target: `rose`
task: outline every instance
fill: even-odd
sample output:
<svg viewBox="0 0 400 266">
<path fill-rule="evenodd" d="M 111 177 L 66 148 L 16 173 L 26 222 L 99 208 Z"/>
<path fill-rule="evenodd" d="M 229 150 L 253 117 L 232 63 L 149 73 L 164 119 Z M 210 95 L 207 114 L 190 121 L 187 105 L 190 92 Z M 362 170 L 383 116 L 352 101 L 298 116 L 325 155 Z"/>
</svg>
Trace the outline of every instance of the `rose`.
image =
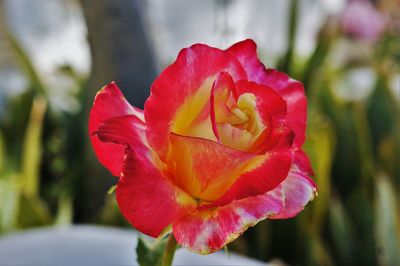
<svg viewBox="0 0 400 266">
<path fill-rule="evenodd" d="M 101 163 L 119 178 L 116 190 L 117 201 L 123 215 L 136 229 L 152 237 L 157 237 L 167 226 L 172 225 L 172 232 L 179 244 L 195 252 L 206 254 L 216 251 L 235 239 L 249 227 L 266 218 L 275 219 L 289 218 L 297 215 L 316 194 L 315 183 L 308 177 L 313 174 L 308 158 L 301 148 L 305 138 L 306 116 L 306 99 L 302 84 L 273 69 L 266 69 L 257 58 L 256 45 L 252 40 L 245 40 L 224 51 L 201 44 L 196 44 L 181 51 L 175 62 L 164 70 L 152 85 L 151 94 L 145 104 L 144 111 L 131 106 L 125 99 L 115 83 L 110 83 L 97 94 L 90 114 L 89 129 L 94 150 Z"/>
</svg>

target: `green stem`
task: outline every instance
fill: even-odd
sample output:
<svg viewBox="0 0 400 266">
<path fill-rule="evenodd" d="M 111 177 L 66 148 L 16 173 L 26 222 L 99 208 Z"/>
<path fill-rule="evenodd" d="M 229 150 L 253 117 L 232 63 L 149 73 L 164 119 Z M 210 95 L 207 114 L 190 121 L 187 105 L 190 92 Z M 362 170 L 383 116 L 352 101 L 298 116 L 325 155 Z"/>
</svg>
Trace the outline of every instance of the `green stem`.
<svg viewBox="0 0 400 266">
<path fill-rule="evenodd" d="M 171 266 L 174 256 L 177 245 L 177 243 L 172 233 L 171 233 L 168 240 L 167 245 L 164 251 L 164 254 L 163 254 L 161 266 Z"/>
</svg>

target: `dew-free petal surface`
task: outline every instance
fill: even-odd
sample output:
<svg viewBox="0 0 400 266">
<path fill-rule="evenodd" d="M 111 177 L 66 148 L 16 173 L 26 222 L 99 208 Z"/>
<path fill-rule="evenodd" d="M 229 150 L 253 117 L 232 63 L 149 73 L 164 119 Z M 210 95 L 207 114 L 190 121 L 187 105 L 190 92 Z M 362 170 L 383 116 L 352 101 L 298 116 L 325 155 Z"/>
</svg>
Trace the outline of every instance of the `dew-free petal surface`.
<svg viewBox="0 0 400 266">
<path fill-rule="evenodd" d="M 177 187 L 165 177 L 154 163 L 150 152 L 135 152 L 128 148 L 125 152 L 126 154 L 122 170 L 121 176 L 117 185 L 116 194 L 116 198 L 120 209 L 125 218 L 138 230 L 152 237 L 157 237 L 162 231 L 166 227 L 172 222 L 177 214 L 185 209 L 196 206 L 196 202 L 189 196 Z"/>
<path fill-rule="evenodd" d="M 124 147 L 120 145 L 112 143 L 104 143 L 99 140 L 97 135 L 92 134 L 97 131 L 101 123 L 110 118 L 127 115 L 135 115 L 138 119 L 143 121 L 143 112 L 139 109 L 132 107 L 127 101 L 115 83 L 111 81 L 111 83 L 102 88 L 96 95 L 89 117 L 89 130 L 90 138 L 93 148 L 98 159 L 114 176 L 119 176 L 123 160 L 124 152 Z"/>
<path fill-rule="evenodd" d="M 235 201 L 226 206 L 209 209 L 198 210 L 181 217 L 180 219 L 173 223 L 173 233 L 178 243 L 184 247 L 194 252 L 202 254 L 208 254 L 217 251 L 227 244 L 231 242 L 241 235 L 249 226 L 253 226 L 261 220 L 269 217 L 274 214 L 278 213 L 282 207 L 282 195 L 279 190 L 258 196 Z"/>
</svg>

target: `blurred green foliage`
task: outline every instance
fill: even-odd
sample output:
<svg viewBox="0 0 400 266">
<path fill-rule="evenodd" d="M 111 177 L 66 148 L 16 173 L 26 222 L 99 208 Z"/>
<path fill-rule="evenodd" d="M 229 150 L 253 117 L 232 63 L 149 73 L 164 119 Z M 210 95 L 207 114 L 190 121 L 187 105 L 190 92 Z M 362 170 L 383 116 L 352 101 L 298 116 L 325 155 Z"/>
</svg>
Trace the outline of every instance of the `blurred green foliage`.
<svg viewBox="0 0 400 266">
<path fill-rule="evenodd" d="M 335 21 L 329 18 L 320 32 L 315 50 L 308 58 L 299 58 L 294 51 L 295 44 L 297 1 L 292 1 L 288 34 L 289 44 L 287 52 L 278 63 L 279 69 L 304 82 L 309 101 L 307 138 L 305 149 L 309 155 L 314 169 L 319 196 L 296 218 L 282 221 L 263 221 L 229 246 L 233 249 L 262 260 L 279 259 L 291 264 L 314 265 L 400 265 L 400 197 L 400 100 L 395 97 L 391 82 L 400 70 L 400 47 L 397 33 L 388 29 L 377 43 L 370 44 L 348 39 L 340 32 Z M 7 38 L 29 82 L 29 89 L 22 95 L 8 101 L 7 112 L 0 124 L 0 233 L 41 225 L 56 224 L 68 224 L 74 221 L 93 222 L 122 226 L 129 226 L 118 210 L 113 195 L 105 195 L 105 203 L 94 219 L 79 218 L 79 213 L 93 206 L 82 198 L 85 170 L 88 166 L 86 161 L 82 159 L 85 150 L 86 122 L 85 107 L 77 113 L 57 111 L 50 105 L 47 90 L 25 52 L 11 34 L 7 33 Z M 361 67 L 371 68 L 376 76 L 375 83 L 371 84 L 372 92 L 362 99 L 345 98 L 338 93 L 339 89 L 352 90 L 352 87 L 340 88 L 341 82 L 349 71 Z M 69 66 L 63 66 L 59 72 L 73 80 L 77 92 L 73 97 L 82 105 L 86 104 L 85 93 L 86 79 L 77 75 Z M 350 49 L 347 56 L 339 65 L 334 63 L 335 49 Z M 357 56 L 359 45 L 370 50 L 370 57 Z M 338 48 L 343 42 L 357 45 Z"/>
<path fill-rule="evenodd" d="M 54 197 L 46 197 L 45 189 L 48 182 L 43 176 L 46 171 L 45 153 L 52 151 L 54 145 L 45 142 L 53 138 L 47 138 L 48 133 L 54 136 L 57 131 L 48 127 L 52 121 L 56 121 L 48 105 L 47 89 L 40 79 L 31 61 L 22 47 L 7 28 L 2 27 L 6 40 L 21 68 L 29 81 L 27 90 L 19 97 L 10 99 L 6 114 L 0 122 L 0 222 L 0 233 L 36 226 L 55 224 L 70 224 L 72 220 L 72 198 L 68 196 L 68 187 L 64 186 L 61 192 Z M 57 160 L 53 159 L 50 167 L 55 169 Z M 69 124 L 63 124 L 62 130 L 67 132 Z M 65 157 L 61 159 L 63 163 L 69 159 Z M 53 170 L 53 174 L 58 172 L 61 170 Z M 59 152 L 57 147 L 55 153 Z"/>
<path fill-rule="evenodd" d="M 37 97 L 33 99 L 30 115 L 23 140 L 23 148 L 21 154 L 21 163 L 17 167 L 17 163 L 10 161 L 10 157 L 7 155 L 5 147 L 0 150 L 2 162 L 0 172 L 0 180 L 1 184 L 0 189 L 0 218 L 1 222 L 0 227 L 0 231 L 3 232 L 38 225 L 49 224 L 53 220 L 46 205 L 40 197 L 38 191 L 40 179 L 39 170 L 41 163 L 42 132 L 43 120 L 47 104 L 45 98 Z M 4 138 L 0 141 L 4 145 Z"/>
<path fill-rule="evenodd" d="M 32 90 L 16 101 L 11 108 L 16 112 L 10 112 L 11 116 L 9 121 L 5 121 L 6 128 L 2 124 L 2 130 L 0 133 L 0 158 L 1 162 L 0 173 L 0 232 L 4 232 L 32 226 L 47 224 L 51 223 L 52 218 L 46 205 L 39 195 L 40 170 L 42 154 L 42 134 L 44 117 L 47 107 L 47 101 L 42 95 L 40 83 L 28 58 L 11 34 L 5 30 L 5 34 L 10 44 L 14 49 L 16 57 L 20 60 L 21 64 L 25 69 L 27 75 L 32 81 L 31 86 Z M 22 127 L 25 130 L 17 130 Z M 20 112 L 20 108 L 25 112 Z"/>
<path fill-rule="evenodd" d="M 279 69 L 289 73 L 304 82 L 309 100 L 307 138 L 305 148 L 310 157 L 315 173 L 319 197 L 294 219 L 286 221 L 265 221 L 255 227 L 248 237 L 232 245 L 244 253 L 249 253 L 261 259 L 279 258 L 291 264 L 310 265 L 400 265 L 400 221 L 399 217 L 400 157 L 400 99 L 395 96 L 396 91 L 400 96 L 400 84 L 395 84 L 395 90 L 390 89 L 391 83 L 400 70 L 398 29 L 388 29 L 377 43 L 369 43 L 358 40 L 350 40 L 341 34 L 335 21 L 330 18 L 321 30 L 315 50 L 308 59 L 297 58 L 293 51 L 294 41 L 290 42 L 288 50 L 278 65 Z M 344 84 L 339 82 L 350 71 L 362 67 L 369 67 L 376 76 L 375 84 L 370 84 L 372 91 L 365 99 L 341 97 L 338 91 L 342 89 L 350 91 L 352 87 L 338 88 Z M 340 64 L 335 63 L 336 49 L 345 42 L 354 43 L 347 52 L 349 56 Z M 296 23 L 289 23 L 289 40 L 291 40 Z M 364 48 L 368 49 L 369 56 L 357 54 Z M 292 8 L 296 6 L 293 0 Z"/>
</svg>

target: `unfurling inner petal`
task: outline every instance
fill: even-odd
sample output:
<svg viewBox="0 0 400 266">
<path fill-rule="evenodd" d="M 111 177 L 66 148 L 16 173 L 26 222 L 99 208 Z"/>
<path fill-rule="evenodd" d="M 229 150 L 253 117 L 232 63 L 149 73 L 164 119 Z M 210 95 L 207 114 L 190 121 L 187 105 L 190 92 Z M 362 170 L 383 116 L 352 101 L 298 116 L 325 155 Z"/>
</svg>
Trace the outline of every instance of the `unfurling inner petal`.
<svg viewBox="0 0 400 266">
<path fill-rule="evenodd" d="M 239 150 L 248 151 L 252 144 L 256 142 L 261 133 L 265 130 L 266 126 L 260 117 L 257 110 L 256 96 L 252 93 L 244 93 L 238 96 L 236 86 L 229 74 L 225 72 L 221 72 L 217 77 L 212 86 L 210 102 L 211 102 L 211 120 L 213 124 L 213 130 L 219 141 L 221 143 L 226 146 Z"/>
<path fill-rule="evenodd" d="M 256 108 L 256 96 L 251 93 L 245 93 L 240 95 L 236 103 L 231 107 L 230 112 L 221 119 L 217 120 L 216 128 L 217 128 L 221 143 L 232 148 L 245 151 L 249 151 L 252 146 L 257 140 L 266 127 L 262 122 Z M 216 110 L 217 115 L 221 112 L 221 108 Z M 216 104 L 221 105 L 221 102 Z"/>
<path fill-rule="evenodd" d="M 199 200 L 208 202 L 216 199 L 223 195 L 231 186 L 246 167 L 246 166 L 256 155 L 232 149 L 212 141 L 199 138 L 187 137 L 171 133 L 170 137 L 171 147 L 167 165 L 174 168 L 169 170 L 173 173 L 171 180 L 182 189 Z"/>
</svg>

